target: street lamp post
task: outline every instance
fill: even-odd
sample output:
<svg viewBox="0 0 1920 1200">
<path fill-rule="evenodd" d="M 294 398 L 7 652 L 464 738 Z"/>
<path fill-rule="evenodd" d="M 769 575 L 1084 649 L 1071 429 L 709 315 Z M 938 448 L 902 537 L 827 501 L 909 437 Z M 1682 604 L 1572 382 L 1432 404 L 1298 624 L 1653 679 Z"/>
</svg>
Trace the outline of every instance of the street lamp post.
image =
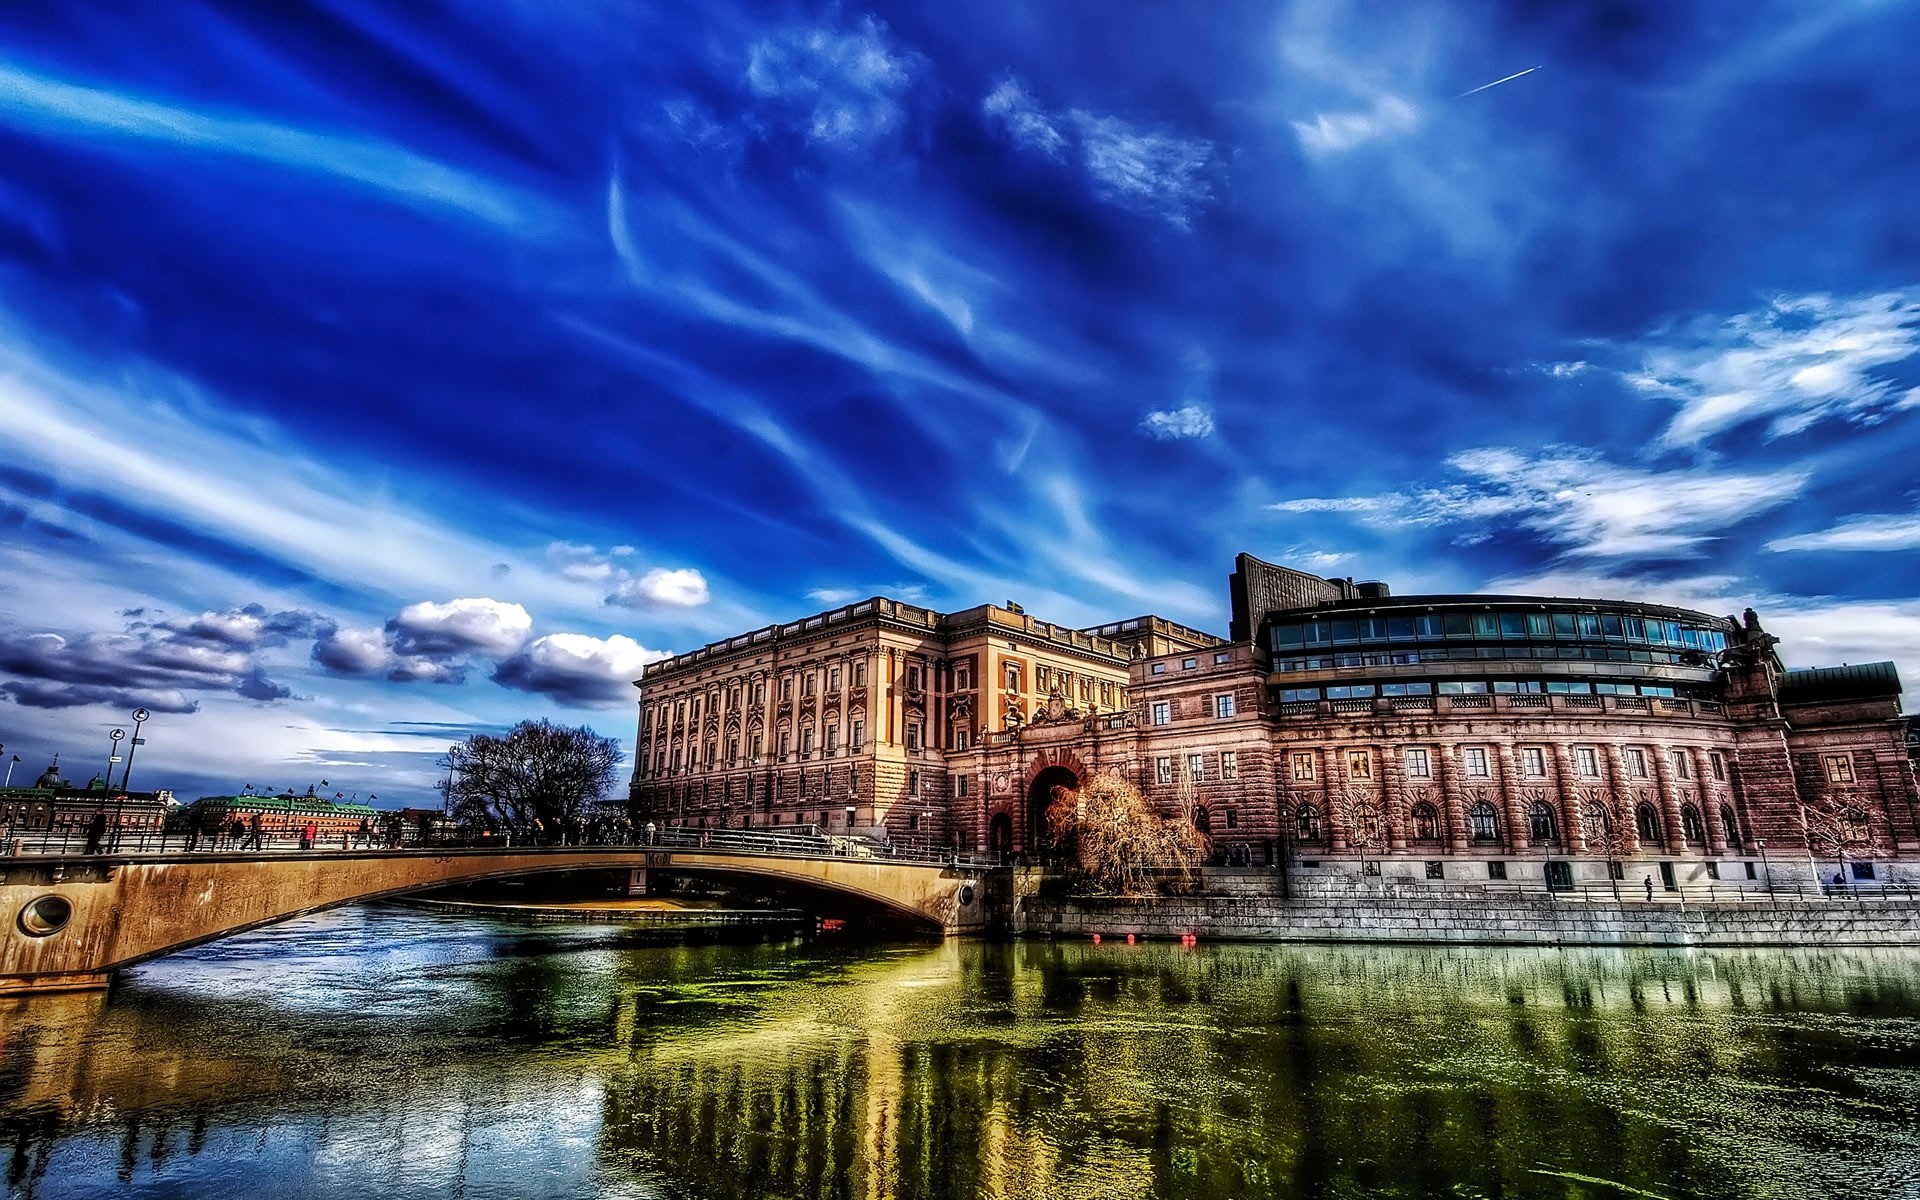
<svg viewBox="0 0 1920 1200">
<path fill-rule="evenodd" d="M 131 764 L 138 745 L 143 744 L 140 732 L 142 725 L 151 715 L 145 708 L 137 708 L 131 715 L 134 725 L 134 731 L 130 742 L 120 791 L 116 795 L 116 809 L 113 840 L 114 850 L 118 850 L 122 833 L 126 793 L 130 785 Z"/>
<path fill-rule="evenodd" d="M 1770 863 L 1766 850 L 1766 844 L 1764 840 L 1757 840 L 1756 845 L 1763 860 L 1763 872 L 1765 879 L 1766 889 L 1771 901 L 1774 897 L 1774 890 L 1770 870 Z"/>
</svg>

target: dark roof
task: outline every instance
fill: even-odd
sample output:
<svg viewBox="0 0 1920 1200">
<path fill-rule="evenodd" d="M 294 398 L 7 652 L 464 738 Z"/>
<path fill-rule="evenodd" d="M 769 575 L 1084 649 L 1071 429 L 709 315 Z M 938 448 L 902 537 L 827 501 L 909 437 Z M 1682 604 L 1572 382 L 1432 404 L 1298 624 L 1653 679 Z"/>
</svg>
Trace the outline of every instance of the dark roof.
<svg viewBox="0 0 1920 1200">
<path fill-rule="evenodd" d="M 1903 690 L 1893 661 L 1882 661 L 1873 663 L 1786 671 L 1780 680 L 1779 697 L 1782 703 L 1804 703 L 1899 696 Z"/>
</svg>

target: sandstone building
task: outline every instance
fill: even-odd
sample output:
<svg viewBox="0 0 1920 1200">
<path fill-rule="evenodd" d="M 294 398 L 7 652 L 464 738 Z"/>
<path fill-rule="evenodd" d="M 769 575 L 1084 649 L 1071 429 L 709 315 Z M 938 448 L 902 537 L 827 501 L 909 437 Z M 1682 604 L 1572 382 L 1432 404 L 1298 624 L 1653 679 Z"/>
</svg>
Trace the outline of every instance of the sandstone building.
<svg viewBox="0 0 1920 1200">
<path fill-rule="evenodd" d="M 1892 663 L 1787 671 L 1751 610 L 1742 620 L 1633 601 L 1478 595 L 1393 596 L 1387 585 L 1322 578 L 1240 555 L 1230 582 L 1230 641 L 1149 615 L 1085 630 L 1042 623 L 1012 604 L 941 614 L 881 597 L 735 637 L 646 668 L 630 800 L 637 820 L 697 827 L 812 827 L 918 846 L 1032 856 L 1047 852 L 1044 810 L 1053 789 L 1114 771 L 1137 783 L 1161 809 L 1203 826 L 1224 862 L 1441 880 L 1514 880 L 1560 888 L 1614 877 L 1663 885 L 1833 874 L 1883 882 L 1900 859 L 1920 859 L 1920 802 Z"/>
</svg>

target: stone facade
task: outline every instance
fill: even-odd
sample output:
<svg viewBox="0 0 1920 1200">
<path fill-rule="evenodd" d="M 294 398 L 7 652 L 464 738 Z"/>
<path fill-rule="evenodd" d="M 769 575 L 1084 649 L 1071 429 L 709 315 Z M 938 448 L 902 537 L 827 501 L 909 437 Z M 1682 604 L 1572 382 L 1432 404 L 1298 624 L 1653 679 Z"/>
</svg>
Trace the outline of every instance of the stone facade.
<svg viewBox="0 0 1920 1200">
<path fill-rule="evenodd" d="M 1228 642 L 1152 617 L 1069 631 L 993 605 L 947 616 L 881 599 L 740 637 L 648 668 L 632 799 L 640 818 L 680 824 L 820 824 L 944 848 L 1034 858 L 1048 849 L 1043 813 L 1052 790 L 1110 771 L 1132 780 L 1161 811 L 1203 825 L 1223 863 L 1448 881 L 1535 880 L 1562 887 L 1647 878 L 1663 889 L 1697 881 L 1759 881 L 1770 859 L 1800 858 L 1809 873 L 1884 880 L 1887 863 L 1920 856 L 1920 802 L 1892 665 L 1787 672 L 1753 613 L 1743 621 L 1634 602 L 1474 596 L 1391 597 L 1386 585 L 1322 581 L 1241 556 L 1233 579 L 1237 640 Z M 794 731 L 838 721 L 842 731 L 824 756 L 822 731 L 803 747 Z M 843 694 L 831 702 L 827 672 L 838 669 Z M 1839 839 L 1808 835 L 1823 822 Z"/>
</svg>

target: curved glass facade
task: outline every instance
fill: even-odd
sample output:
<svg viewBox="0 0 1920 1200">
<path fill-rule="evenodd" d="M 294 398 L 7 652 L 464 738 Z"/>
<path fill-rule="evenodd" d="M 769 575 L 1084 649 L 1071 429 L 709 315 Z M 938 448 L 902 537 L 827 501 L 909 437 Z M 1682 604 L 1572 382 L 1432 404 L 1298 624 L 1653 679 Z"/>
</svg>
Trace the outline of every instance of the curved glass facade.
<svg viewBox="0 0 1920 1200">
<path fill-rule="evenodd" d="M 1727 643 L 1727 620 L 1678 610 L 1650 611 L 1643 606 L 1598 603 L 1506 600 L 1446 604 L 1412 598 L 1405 608 L 1369 605 L 1367 609 L 1270 614 L 1265 634 L 1275 674 L 1367 667 L 1390 667 L 1379 684 L 1342 682 L 1325 688 L 1280 685 L 1280 701 L 1485 692 L 1566 692 L 1611 694 L 1676 695 L 1672 683 L 1644 681 L 1654 667 L 1710 669 Z M 1618 672 L 1585 668 L 1580 679 L 1567 678 L 1564 668 L 1542 666 L 1541 678 L 1529 680 L 1505 667 L 1501 679 L 1473 680 L 1465 662 L 1516 660 L 1622 664 Z M 1450 664 L 1440 679 L 1418 682 L 1407 679 L 1423 664 Z"/>
</svg>

